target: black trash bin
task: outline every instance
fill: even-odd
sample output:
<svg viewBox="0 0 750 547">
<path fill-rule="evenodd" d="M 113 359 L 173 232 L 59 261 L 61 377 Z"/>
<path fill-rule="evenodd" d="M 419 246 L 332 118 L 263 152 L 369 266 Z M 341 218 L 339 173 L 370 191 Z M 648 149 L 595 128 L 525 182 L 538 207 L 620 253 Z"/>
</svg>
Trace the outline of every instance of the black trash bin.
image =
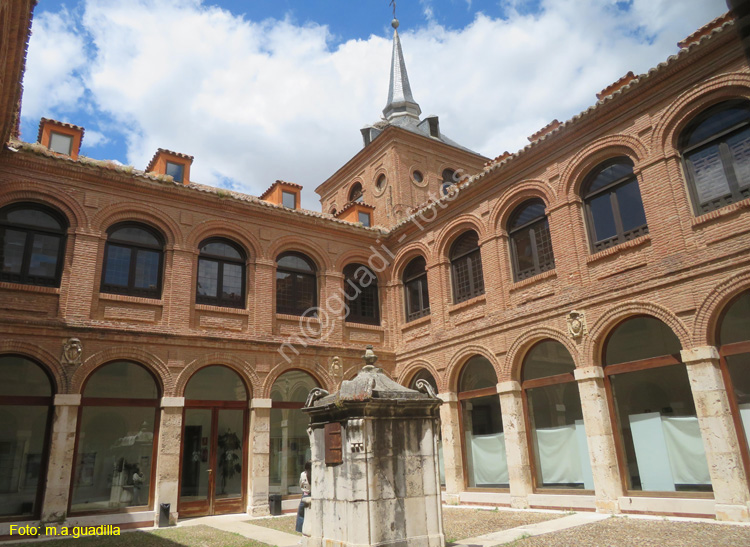
<svg viewBox="0 0 750 547">
<path fill-rule="evenodd" d="M 160 503 L 159 523 L 159 527 L 166 527 L 171 526 L 170 521 L 170 515 L 171 503 Z"/>
<path fill-rule="evenodd" d="M 282 496 L 279 494 L 270 494 L 269 497 L 269 508 L 271 515 L 276 516 L 282 514 Z"/>
</svg>

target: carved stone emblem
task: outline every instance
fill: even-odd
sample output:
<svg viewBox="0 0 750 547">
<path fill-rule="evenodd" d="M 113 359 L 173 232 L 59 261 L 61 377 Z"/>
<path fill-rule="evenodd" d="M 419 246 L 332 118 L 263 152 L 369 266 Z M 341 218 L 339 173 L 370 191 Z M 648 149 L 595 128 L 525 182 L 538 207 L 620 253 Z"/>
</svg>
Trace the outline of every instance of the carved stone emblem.
<svg viewBox="0 0 750 547">
<path fill-rule="evenodd" d="M 583 337 L 587 333 L 587 329 L 584 312 L 572 311 L 568 315 L 567 320 L 569 333 L 573 339 L 577 340 Z"/>
<path fill-rule="evenodd" d="M 80 366 L 82 361 L 82 352 L 83 350 L 81 341 L 77 338 L 69 338 L 63 342 L 63 349 L 61 358 L 61 362 L 63 365 L 76 366 Z"/>
<path fill-rule="evenodd" d="M 341 358 L 337 356 L 333 356 L 331 360 L 329 367 L 329 375 L 334 382 L 337 389 L 338 388 L 343 378 L 343 368 Z"/>
</svg>

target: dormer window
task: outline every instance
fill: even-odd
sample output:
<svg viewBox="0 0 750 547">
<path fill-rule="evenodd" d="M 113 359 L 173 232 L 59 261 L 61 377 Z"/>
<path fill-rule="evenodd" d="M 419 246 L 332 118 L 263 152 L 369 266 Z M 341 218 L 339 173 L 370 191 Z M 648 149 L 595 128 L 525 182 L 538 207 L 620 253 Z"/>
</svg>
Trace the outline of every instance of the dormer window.
<svg viewBox="0 0 750 547">
<path fill-rule="evenodd" d="M 50 133 L 50 138 L 49 149 L 54 152 L 70 156 L 72 150 L 73 140 L 73 136 L 52 131 Z"/>
<path fill-rule="evenodd" d="M 296 209 L 296 194 L 292 192 L 284 191 L 282 193 L 282 205 L 287 208 Z"/>
<path fill-rule="evenodd" d="M 173 177 L 176 182 L 183 182 L 184 172 L 184 165 L 168 161 L 166 163 L 166 174 Z"/>
<path fill-rule="evenodd" d="M 371 225 L 371 217 L 370 213 L 361 211 L 359 212 L 358 213 L 358 218 L 360 223 L 365 227 L 370 227 Z"/>
</svg>

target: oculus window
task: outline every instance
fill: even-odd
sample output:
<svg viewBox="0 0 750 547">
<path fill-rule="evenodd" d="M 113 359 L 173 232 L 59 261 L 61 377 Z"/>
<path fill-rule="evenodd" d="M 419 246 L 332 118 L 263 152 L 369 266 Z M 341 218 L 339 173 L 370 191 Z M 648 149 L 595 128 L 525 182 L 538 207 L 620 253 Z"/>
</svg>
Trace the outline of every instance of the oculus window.
<svg viewBox="0 0 750 547">
<path fill-rule="evenodd" d="M 105 249 L 101 286 L 101 292 L 155 298 L 159 298 L 161 294 L 164 243 L 161 235 L 151 228 L 141 224 L 123 223 L 110 228 Z"/>
<path fill-rule="evenodd" d="M 227 307 L 244 308 L 245 304 L 246 264 L 246 256 L 243 250 L 237 245 L 227 240 L 218 238 L 212 238 L 201 243 L 198 264 L 198 270 L 196 296 L 196 302 L 202 304 L 208 304 Z"/>
</svg>

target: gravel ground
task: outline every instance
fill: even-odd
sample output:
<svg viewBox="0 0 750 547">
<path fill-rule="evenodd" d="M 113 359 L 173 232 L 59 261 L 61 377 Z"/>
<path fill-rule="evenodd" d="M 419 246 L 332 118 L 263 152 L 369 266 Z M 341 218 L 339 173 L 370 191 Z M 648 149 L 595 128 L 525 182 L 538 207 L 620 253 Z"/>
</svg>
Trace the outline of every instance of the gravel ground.
<svg viewBox="0 0 750 547">
<path fill-rule="evenodd" d="M 458 540 L 525 525 L 550 520 L 564 515 L 559 513 L 554 514 L 546 513 L 515 511 L 471 509 L 444 507 L 443 514 L 445 535 L 448 542 L 453 542 Z M 279 517 L 249 520 L 248 523 L 267 527 L 296 535 L 295 529 L 296 515 Z"/>
<path fill-rule="evenodd" d="M 506 544 L 515 547 L 691 547 L 750 547 L 750 527 L 743 526 L 658 520 L 645 520 L 622 517 L 613 517 L 600 522 L 533 537 Z"/>
</svg>

